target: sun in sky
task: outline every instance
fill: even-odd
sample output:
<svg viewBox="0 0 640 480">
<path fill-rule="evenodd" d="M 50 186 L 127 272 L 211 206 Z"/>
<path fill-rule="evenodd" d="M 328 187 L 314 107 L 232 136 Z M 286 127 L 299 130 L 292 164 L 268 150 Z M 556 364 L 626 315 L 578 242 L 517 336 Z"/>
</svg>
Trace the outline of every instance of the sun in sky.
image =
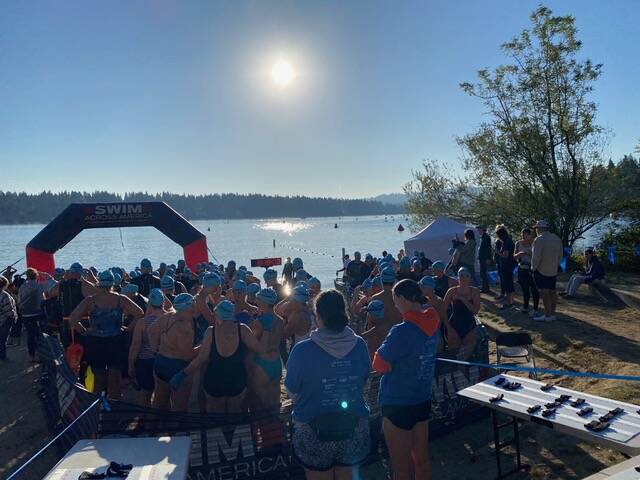
<svg viewBox="0 0 640 480">
<path fill-rule="evenodd" d="M 274 84 L 279 87 L 284 88 L 290 85 L 293 81 L 295 77 L 295 71 L 292 64 L 285 60 L 281 59 L 274 63 L 271 69 L 271 78 Z"/>
</svg>

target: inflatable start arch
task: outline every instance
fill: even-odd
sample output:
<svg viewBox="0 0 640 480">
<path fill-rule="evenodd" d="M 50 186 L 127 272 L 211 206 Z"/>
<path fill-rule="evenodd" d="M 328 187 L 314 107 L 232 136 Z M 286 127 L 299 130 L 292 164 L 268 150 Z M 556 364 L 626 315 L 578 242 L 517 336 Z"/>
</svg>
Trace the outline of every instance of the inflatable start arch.
<svg viewBox="0 0 640 480">
<path fill-rule="evenodd" d="M 185 262 L 194 272 L 198 263 L 208 262 L 206 237 L 181 215 L 164 202 L 124 202 L 114 203 L 71 204 L 31 240 L 26 248 L 27 266 L 52 274 L 55 267 L 54 253 L 66 245 L 84 229 L 98 228 L 153 226 L 183 248 Z"/>
</svg>

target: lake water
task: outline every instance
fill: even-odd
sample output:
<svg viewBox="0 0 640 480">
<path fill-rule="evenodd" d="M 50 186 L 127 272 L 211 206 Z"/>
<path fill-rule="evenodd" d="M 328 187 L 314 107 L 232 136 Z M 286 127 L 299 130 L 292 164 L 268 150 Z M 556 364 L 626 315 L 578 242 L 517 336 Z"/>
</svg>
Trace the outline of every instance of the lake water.
<svg viewBox="0 0 640 480">
<path fill-rule="evenodd" d="M 401 233 L 397 231 L 398 223 L 407 223 L 403 217 L 389 216 L 387 223 L 384 216 L 359 217 L 249 220 L 204 220 L 191 222 L 207 237 L 208 248 L 220 264 L 234 258 L 239 265 L 250 265 L 250 258 L 300 256 L 304 261 L 306 270 L 320 279 L 324 285 L 332 285 L 336 270 L 342 268 L 340 256 L 343 247 L 351 256 L 354 250 L 360 250 L 363 254 L 370 252 L 378 257 L 384 249 L 395 254 L 403 245 L 403 241 L 411 235 L 408 229 Z M 155 268 L 160 262 L 175 263 L 182 257 L 182 248 L 152 227 L 84 230 L 68 244 L 56 253 L 56 264 L 66 268 L 75 261 L 101 269 L 116 265 L 132 270 L 144 256 L 150 258 Z M 25 246 L 45 225 L 0 225 L 0 268 L 12 263 L 25 255 Z M 24 260 L 17 264 L 18 271 L 23 271 L 27 265 Z M 275 239 L 277 248 L 272 247 Z"/>
<path fill-rule="evenodd" d="M 403 241 L 414 234 L 407 229 L 403 232 L 397 232 L 398 223 L 402 223 L 406 228 L 408 223 L 403 216 L 381 216 L 292 219 L 192 221 L 193 225 L 206 235 L 209 248 L 219 264 L 234 258 L 240 265 L 250 266 L 250 258 L 300 256 L 304 261 L 306 270 L 320 279 L 324 285 L 331 286 L 337 269 L 342 268 L 340 257 L 343 247 L 352 256 L 354 250 L 379 256 L 384 249 L 395 255 L 403 245 Z M 85 230 L 56 254 L 56 264 L 66 268 L 75 261 L 101 269 L 116 265 L 132 270 L 144 256 L 150 258 L 155 268 L 160 262 L 175 263 L 182 257 L 182 249 L 154 228 L 150 227 Z M 26 245 L 45 225 L 0 226 L 0 269 L 25 256 Z M 595 232 L 585 240 L 586 244 L 593 244 L 599 233 Z M 20 272 L 27 267 L 23 259 L 16 266 Z M 273 240 L 277 243 L 274 249 Z"/>
</svg>

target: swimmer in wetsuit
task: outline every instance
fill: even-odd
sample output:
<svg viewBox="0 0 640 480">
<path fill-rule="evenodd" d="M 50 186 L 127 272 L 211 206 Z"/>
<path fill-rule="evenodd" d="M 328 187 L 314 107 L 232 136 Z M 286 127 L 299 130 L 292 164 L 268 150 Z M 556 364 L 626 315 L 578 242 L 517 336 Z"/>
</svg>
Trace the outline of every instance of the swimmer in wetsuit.
<svg viewBox="0 0 640 480">
<path fill-rule="evenodd" d="M 261 340 L 266 328 L 271 332 L 266 352 L 250 355 L 248 364 L 249 370 L 249 386 L 250 390 L 249 399 L 250 408 L 254 412 L 280 407 L 280 382 L 282 375 L 282 365 L 279 353 L 279 345 L 283 335 L 283 320 L 274 313 L 274 307 L 277 302 L 277 293 L 272 287 L 261 290 L 256 296 L 256 301 L 258 308 L 257 320 L 253 322 L 252 327 L 255 336 Z"/>
<path fill-rule="evenodd" d="M 156 354 L 154 365 L 154 377 L 155 385 L 153 403 L 153 407 L 175 411 L 186 411 L 192 387 L 192 378 L 186 378 L 176 390 L 171 388 L 170 382 L 175 375 L 183 370 L 198 354 L 198 347 L 194 325 L 194 317 L 196 313 L 194 298 L 190 294 L 182 293 L 175 298 L 173 306 L 176 311 L 164 315 L 154 322 L 148 329 L 150 347 Z"/>
<path fill-rule="evenodd" d="M 203 386 L 206 393 L 207 403 L 207 412 L 214 413 L 241 413 L 247 389 L 247 373 L 245 365 L 245 357 L 247 348 L 255 352 L 265 353 L 269 339 L 268 326 L 264 324 L 265 332 L 259 341 L 248 326 L 234 322 L 235 307 L 231 301 L 224 300 L 215 307 L 216 326 L 208 329 L 198 356 L 192 361 L 184 369 L 177 373 L 171 381 L 172 388 L 181 388 L 182 384 L 187 382 L 201 366 L 205 365 L 205 372 Z"/>
</svg>

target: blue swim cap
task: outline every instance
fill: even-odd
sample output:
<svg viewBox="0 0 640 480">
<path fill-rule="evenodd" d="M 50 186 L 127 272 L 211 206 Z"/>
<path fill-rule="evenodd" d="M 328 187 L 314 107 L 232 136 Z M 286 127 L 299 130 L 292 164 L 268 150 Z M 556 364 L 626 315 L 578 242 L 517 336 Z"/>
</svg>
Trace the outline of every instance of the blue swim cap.
<svg viewBox="0 0 640 480">
<path fill-rule="evenodd" d="M 69 271 L 73 273 L 80 274 L 83 272 L 83 267 L 80 263 L 76 262 L 75 262 L 70 266 Z"/>
<path fill-rule="evenodd" d="M 435 279 L 434 277 L 430 276 L 423 276 L 419 282 L 420 286 L 425 288 L 434 289 L 436 284 Z"/>
<path fill-rule="evenodd" d="M 384 258 L 384 260 L 390 263 L 394 263 L 395 260 L 392 254 L 387 254 Z"/>
<path fill-rule="evenodd" d="M 444 262 L 440 261 L 437 261 L 432 264 L 432 269 L 435 270 L 439 271 L 443 271 L 445 270 L 445 266 Z"/>
<path fill-rule="evenodd" d="M 295 280 L 298 281 L 304 281 L 306 282 L 310 277 L 310 276 L 305 270 L 301 268 L 302 269 L 297 270 L 295 276 Z"/>
<path fill-rule="evenodd" d="M 266 270 L 265 271 L 263 275 L 264 280 L 267 281 L 271 280 L 276 279 L 278 275 L 276 270 L 270 268 Z"/>
<path fill-rule="evenodd" d="M 249 283 L 251 284 L 247 285 L 247 295 L 251 296 L 255 296 L 260 290 L 260 286 L 256 283 Z"/>
<path fill-rule="evenodd" d="M 383 284 L 382 279 L 380 275 L 377 275 L 373 278 L 372 283 L 372 287 L 374 286 L 378 286 L 379 288 L 383 288 Z"/>
<path fill-rule="evenodd" d="M 155 307 L 160 307 L 163 305 L 165 297 L 162 291 L 163 290 L 157 289 L 159 288 L 155 288 L 151 290 L 148 298 L 149 304 Z"/>
<path fill-rule="evenodd" d="M 228 300 L 224 300 L 217 305 L 214 310 L 217 316 L 223 321 L 230 321 L 234 320 L 235 312 L 235 307 L 233 303 Z"/>
<path fill-rule="evenodd" d="M 245 281 L 246 279 L 246 271 L 242 270 L 238 270 L 235 276 L 236 280 L 240 280 Z"/>
<path fill-rule="evenodd" d="M 316 277 L 312 277 L 307 280 L 307 284 L 309 287 L 314 286 L 316 286 L 321 287 L 321 283 L 319 279 Z"/>
<path fill-rule="evenodd" d="M 303 267 L 303 262 L 301 258 L 297 257 L 292 260 L 292 265 L 294 269 L 302 269 Z"/>
<path fill-rule="evenodd" d="M 152 269 L 152 265 L 149 259 L 145 258 L 141 260 L 140 264 L 140 268 Z"/>
<path fill-rule="evenodd" d="M 275 305 L 278 300 L 278 296 L 276 291 L 272 288 L 266 288 L 259 291 L 255 297 L 269 305 Z"/>
<path fill-rule="evenodd" d="M 123 294 L 132 293 L 138 293 L 139 289 L 138 285 L 130 283 L 124 285 L 121 289 L 121 293 Z"/>
<path fill-rule="evenodd" d="M 215 273 L 206 273 L 203 277 L 202 282 L 203 286 L 207 288 L 211 287 L 220 286 L 222 285 L 222 280 L 220 276 Z"/>
<path fill-rule="evenodd" d="M 233 285 L 233 290 L 235 291 L 246 292 L 247 286 L 245 282 L 241 280 L 237 280 Z"/>
<path fill-rule="evenodd" d="M 379 271 L 381 271 L 386 268 L 391 266 L 389 262 L 385 261 L 381 261 L 378 267 Z"/>
<path fill-rule="evenodd" d="M 400 260 L 399 265 L 399 267 L 405 269 L 406 269 L 410 268 L 411 264 L 409 257 L 405 256 Z"/>
<path fill-rule="evenodd" d="M 185 261 L 182 259 L 181 259 L 177 261 L 177 265 L 180 269 L 181 268 L 185 266 Z"/>
<path fill-rule="evenodd" d="M 412 263 L 412 267 L 415 269 L 417 268 L 421 268 L 422 266 L 422 264 L 420 260 L 418 259 L 414 259 Z"/>
<path fill-rule="evenodd" d="M 57 275 L 63 275 L 65 272 L 64 268 L 58 267 L 56 269 L 55 267 L 54 274 Z"/>
<path fill-rule="evenodd" d="M 165 269 L 167 268 L 167 264 L 165 262 L 161 262 L 159 266 L 159 268 L 163 268 Z"/>
<path fill-rule="evenodd" d="M 391 284 L 395 283 L 396 279 L 396 274 L 392 267 L 387 267 L 382 270 L 380 276 L 383 284 Z"/>
<path fill-rule="evenodd" d="M 120 274 L 116 273 L 113 274 L 114 278 L 114 285 L 117 286 L 121 285 L 122 282 L 122 278 Z"/>
<path fill-rule="evenodd" d="M 374 300 L 369 303 L 365 309 L 375 318 L 384 318 L 384 303 L 379 300 Z"/>
<path fill-rule="evenodd" d="M 131 279 L 135 278 L 139 276 L 139 273 L 137 271 L 133 270 L 129 272 L 129 275 Z"/>
<path fill-rule="evenodd" d="M 372 286 L 373 283 L 371 279 L 369 278 L 367 278 L 363 281 L 362 286 L 364 290 L 369 290 Z"/>
<path fill-rule="evenodd" d="M 167 275 L 166 275 L 162 277 L 160 284 L 160 288 L 163 289 L 173 289 L 175 285 L 173 278 Z"/>
<path fill-rule="evenodd" d="M 98 275 L 98 283 L 100 287 L 104 287 L 104 288 L 113 286 L 114 282 L 114 277 L 113 273 L 109 270 L 105 270 Z"/>
<path fill-rule="evenodd" d="M 240 266 L 238 270 L 242 270 L 246 272 L 247 272 L 247 267 L 243 265 L 244 266 Z"/>
<path fill-rule="evenodd" d="M 292 292 L 292 296 L 293 300 L 294 300 L 301 303 L 306 303 L 309 299 L 309 293 L 307 288 L 306 285 L 296 285 L 293 290 Z"/>
<path fill-rule="evenodd" d="M 194 300 L 193 296 L 187 293 L 181 293 L 175 297 L 173 304 L 174 309 L 179 312 L 184 311 L 193 306 Z"/>
</svg>

